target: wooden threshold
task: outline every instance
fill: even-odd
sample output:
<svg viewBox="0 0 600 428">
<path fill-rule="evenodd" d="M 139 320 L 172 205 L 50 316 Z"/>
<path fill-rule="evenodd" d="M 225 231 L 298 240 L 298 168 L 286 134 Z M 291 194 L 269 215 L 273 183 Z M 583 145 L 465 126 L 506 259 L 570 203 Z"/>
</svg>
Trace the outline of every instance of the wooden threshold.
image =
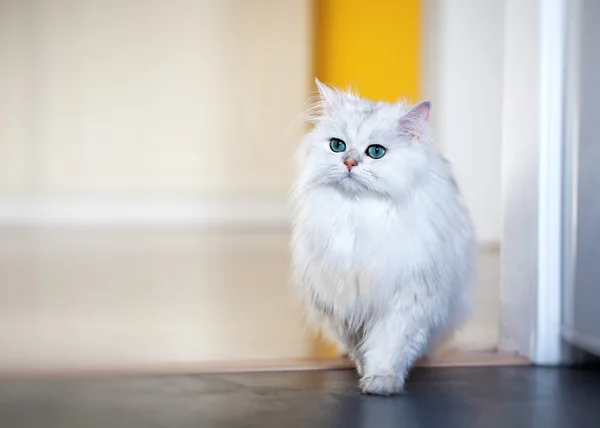
<svg viewBox="0 0 600 428">
<path fill-rule="evenodd" d="M 291 359 L 248 361 L 193 363 L 142 364 L 134 366 L 117 366 L 64 368 L 22 369 L 0 372 L 0 379 L 45 378 L 101 377 L 182 374 L 204 374 L 254 372 L 275 372 L 342 369 L 352 369 L 355 365 L 344 357 L 330 357 L 332 358 Z M 415 366 L 420 367 L 465 367 L 530 365 L 530 361 L 516 354 L 504 352 L 444 352 L 444 353 L 420 360 Z"/>
<path fill-rule="evenodd" d="M 469 352 L 447 351 L 431 357 L 422 359 L 415 365 L 418 367 L 469 367 L 492 366 L 520 366 L 532 364 L 528 359 L 515 353 L 498 351 L 478 352 Z"/>
</svg>

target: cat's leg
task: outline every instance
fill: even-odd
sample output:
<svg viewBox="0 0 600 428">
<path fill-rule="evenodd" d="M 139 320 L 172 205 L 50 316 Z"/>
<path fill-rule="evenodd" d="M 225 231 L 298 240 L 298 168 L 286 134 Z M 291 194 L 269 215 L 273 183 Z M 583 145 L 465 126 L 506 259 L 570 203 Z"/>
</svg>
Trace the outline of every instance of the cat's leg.
<svg viewBox="0 0 600 428">
<path fill-rule="evenodd" d="M 324 335 L 328 340 L 334 344 L 341 355 L 345 357 L 350 357 L 351 349 L 351 345 L 346 338 L 343 330 L 337 327 L 335 322 L 328 318 L 325 318 L 321 328 Z"/>
<path fill-rule="evenodd" d="M 362 376 L 363 374 L 362 351 L 359 345 L 362 339 L 362 328 L 355 332 L 349 331 L 343 326 L 328 318 L 323 324 L 323 331 L 326 335 L 336 346 L 340 352 L 341 356 L 349 358 L 354 364 L 359 375 Z"/>
<path fill-rule="evenodd" d="M 362 357 L 358 348 L 354 348 L 349 354 L 349 358 L 354 362 L 358 375 L 362 377 L 364 375 L 364 371 Z"/>
<path fill-rule="evenodd" d="M 355 365 L 358 374 L 362 377 L 364 373 L 363 366 L 364 368 L 362 350 L 360 345 L 362 341 L 362 328 L 357 331 L 350 331 L 344 330 L 342 335 L 347 346 L 348 352 L 347 356 Z"/>
<path fill-rule="evenodd" d="M 380 395 L 390 395 L 403 392 L 406 377 L 410 369 L 418 358 L 426 351 L 433 329 L 429 320 L 424 316 L 418 316 L 419 310 L 402 313 L 398 311 L 391 313 L 373 323 L 365 332 L 364 340 L 361 348 L 364 365 L 363 369 L 364 373 L 360 381 L 360 388 L 364 393 Z"/>
</svg>

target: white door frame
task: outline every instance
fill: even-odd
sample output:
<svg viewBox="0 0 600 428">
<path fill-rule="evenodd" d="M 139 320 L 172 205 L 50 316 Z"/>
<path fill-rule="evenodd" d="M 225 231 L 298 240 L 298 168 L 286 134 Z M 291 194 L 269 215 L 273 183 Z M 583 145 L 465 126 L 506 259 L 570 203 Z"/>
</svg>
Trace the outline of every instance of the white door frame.
<svg viewBox="0 0 600 428">
<path fill-rule="evenodd" d="M 504 185 L 502 277 L 501 294 L 501 349 L 514 350 L 540 365 L 555 365 L 569 362 L 571 353 L 561 338 L 561 326 L 564 268 L 563 255 L 565 143 L 565 68 L 567 55 L 567 29 L 569 6 L 567 0 L 531 0 L 527 2 L 506 0 L 505 97 L 503 180 Z M 528 83 L 536 82 L 538 86 L 521 94 L 528 77 Z M 514 59 L 534 58 L 519 64 Z M 518 16 L 525 3 L 526 16 Z M 521 119 L 518 115 L 527 115 L 530 122 Z M 530 41 L 517 39 L 524 36 L 529 37 Z"/>
<path fill-rule="evenodd" d="M 563 246 L 564 166 L 564 135 L 565 71 L 567 31 L 567 6 L 564 0 L 545 0 L 540 3 L 540 50 L 540 95 L 539 188 L 538 239 L 539 257 L 538 261 L 537 308 L 535 346 L 533 350 L 532 361 L 539 364 L 555 364 L 563 362 L 561 331 L 563 268 L 562 250 Z"/>
</svg>

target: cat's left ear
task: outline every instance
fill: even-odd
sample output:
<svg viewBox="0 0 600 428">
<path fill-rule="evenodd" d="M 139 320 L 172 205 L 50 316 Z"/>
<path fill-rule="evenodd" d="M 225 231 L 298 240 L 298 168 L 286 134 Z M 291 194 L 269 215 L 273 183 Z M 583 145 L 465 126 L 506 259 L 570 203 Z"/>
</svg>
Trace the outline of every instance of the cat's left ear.
<svg viewBox="0 0 600 428">
<path fill-rule="evenodd" d="M 325 111 L 332 109 L 338 97 L 337 91 L 331 87 L 319 81 L 318 78 L 315 78 L 315 83 L 318 89 L 320 98 Z"/>
<path fill-rule="evenodd" d="M 399 130 L 401 134 L 409 138 L 414 138 L 419 139 L 425 130 L 429 116 L 431 106 L 429 101 L 424 101 L 414 106 L 408 113 L 407 113 L 400 118 L 399 123 Z"/>
</svg>

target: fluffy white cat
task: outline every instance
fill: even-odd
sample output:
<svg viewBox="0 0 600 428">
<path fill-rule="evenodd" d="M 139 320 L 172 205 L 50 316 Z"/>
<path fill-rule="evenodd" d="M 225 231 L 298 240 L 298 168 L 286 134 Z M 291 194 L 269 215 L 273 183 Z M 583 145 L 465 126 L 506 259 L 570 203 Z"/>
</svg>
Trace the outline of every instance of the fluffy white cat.
<svg viewBox="0 0 600 428">
<path fill-rule="evenodd" d="M 306 136 L 298 151 L 299 172 L 292 193 L 294 212 L 292 255 L 294 281 L 307 301 L 310 317 L 355 363 L 361 377 L 360 387 L 364 393 L 387 395 L 402 392 L 407 374 L 417 358 L 426 352 L 430 343 L 464 312 L 474 253 L 474 235 L 470 216 L 454 180 L 449 166 L 426 134 L 430 105 L 426 100 L 411 108 L 404 103 L 373 102 L 322 84 L 317 80 L 319 96 L 311 111 L 314 127 Z"/>
</svg>

